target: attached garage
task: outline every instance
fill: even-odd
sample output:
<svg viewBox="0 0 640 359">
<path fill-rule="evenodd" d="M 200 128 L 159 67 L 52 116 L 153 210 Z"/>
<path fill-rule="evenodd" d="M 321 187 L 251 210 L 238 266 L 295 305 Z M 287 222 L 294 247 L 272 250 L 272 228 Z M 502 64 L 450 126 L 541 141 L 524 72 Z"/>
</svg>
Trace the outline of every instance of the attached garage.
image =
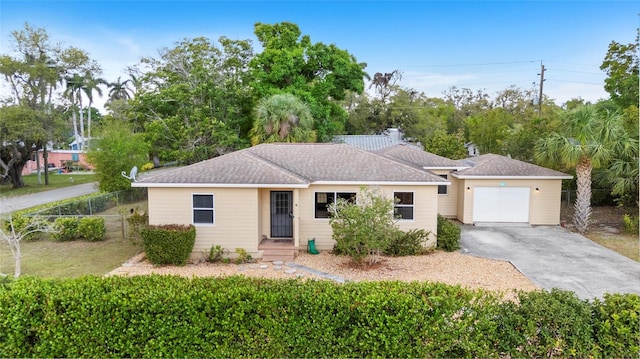
<svg viewBox="0 0 640 359">
<path fill-rule="evenodd" d="M 529 223 L 530 187 L 476 187 L 473 196 L 473 218 L 474 222 L 496 222 L 519 223 Z"/>
<path fill-rule="evenodd" d="M 562 183 L 562 179 L 572 179 L 570 175 L 560 172 L 503 156 L 491 154 L 486 154 L 460 161 L 469 167 L 452 172 L 451 176 L 457 179 L 458 190 L 457 219 L 463 223 L 468 224 L 483 222 L 508 223 L 527 223 L 533 225 L 558 225 L 560 221 L 560 214 Z"/>
</svg>

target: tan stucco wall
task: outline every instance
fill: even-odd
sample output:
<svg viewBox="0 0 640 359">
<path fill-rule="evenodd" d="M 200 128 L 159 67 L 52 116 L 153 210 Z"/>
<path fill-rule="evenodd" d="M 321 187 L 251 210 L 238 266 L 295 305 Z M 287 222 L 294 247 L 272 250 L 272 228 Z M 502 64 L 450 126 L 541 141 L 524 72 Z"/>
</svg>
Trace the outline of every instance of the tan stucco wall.
<svg viewBox="0 0 640 359">
<path fill-rule="evenodd" d="M 299 213 L 300 243 L 301 250 L 305 250 L 309 239 L 315 238 L 317 248 L 321 250 L 332 250 L 335 243 L 332 237 L 332 232 L 328 219 L 315 219 L 315 192 L 359 192 L 359 186 L 313 185 L 306 189 L 300 189 L 299 203 L 293 205 Z M 399 228 L 405 231 L 415 228 L 422 228 L 433 233 L 427 246 L 435 246 L 435 236 L 437 229 L 437 216 L 438 206 L 436 186 L 377 186 L 388 198 L 392 198 L 394 192 L 414 192 L 414 221 L 398 221 Z"/>
<path fill-rule="evenodd" d="M 451 182 L 451 185 L 447 186 L 447 194 L 437 194 L 438 200 L 438 213 L 445 217 L 452 218 L 457 218 L 458 198 L 458 184 L 459 180 L 451 175 L 449 170 L 432 170 L 433 173 L 439 175 L 448 175 L 447 180 Z"/>
<path fill-rule="evenodd" d="M 459 181 L 458 191 L 463 195 L 459 196 L 458 220 L 465 224 L 469 224 L 473 223 L 473 195 L 475 187 L 530 187 L 529 222 L 532 225 L 558 225 L 560 221 L 561 191 L 562 180 L 548 179 L 544 180 L 540 179 L 509 179 L 499 180 L 465 179 Z M 465 189 L 470 186 L 470 190 Z M 539 191 L 534 190 L 538 187 Z"/>
<path fill-rule="evenodd" d="M 252 255 L 258 254 L 259 233 L 258 189 L 250 188 L 148 188 L 148 193 L 150 225 L 167 224 L 192 224 L 192 194 L 214 194 L 214 215 L 215 225 L 196 225 L 196 241 L 192 258 L 204 255 L 212 246 L 217 245 L 234 252 L 235 248 L 244 248 Z"/>
</svg>

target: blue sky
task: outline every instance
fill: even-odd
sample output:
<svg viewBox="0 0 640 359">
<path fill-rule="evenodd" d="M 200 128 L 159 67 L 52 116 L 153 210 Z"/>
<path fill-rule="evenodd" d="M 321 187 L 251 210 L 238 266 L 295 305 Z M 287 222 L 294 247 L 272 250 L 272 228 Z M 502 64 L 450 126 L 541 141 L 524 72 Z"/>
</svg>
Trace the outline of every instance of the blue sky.
<svg viewBox="0 0 640 359">
<path fill-rule="evenodd" d="M 400 69 L 403 73 L 402 86 L 418 89 L 430 97 L 442 97 L 442 92 L 453 86 L 475 90 L 481 89 L 492 95 L 512 85 L 525 89 L 538 88 L 541 61 L 546 67 L 544 93 L 560 104 L 572 98 L 580 97 L 593 102 L 608 96 L 603 89 L 604 74 L 599 67 L 612 40 L 624 43 L 633 43 L 639 23 L 640 2 L 627 1 L 411 1 L 399 2 L 377 1 L 97 1 L 62 1 L 0 0 L 0 53 L 9 53 L 10 31 L 22 29 L 24 22 L 47 29 L 54 41 L 84 49 L 102 65 L 104 78 L 113 82 L 119 76 L 126 78 L 125 66 L 136 64 L 142 56 L 157 56 L 159 48 L 171 47 L 180 39 L 204 36 L 215 40 L 222 35 L 236 39 L 250 39 L 258 46 L 252 30 L 254 23 L 294 22 L 315 42 L 333 43 L 354 55 L 359 62 L 366 62 L 369 74 Z"/>
</svg>

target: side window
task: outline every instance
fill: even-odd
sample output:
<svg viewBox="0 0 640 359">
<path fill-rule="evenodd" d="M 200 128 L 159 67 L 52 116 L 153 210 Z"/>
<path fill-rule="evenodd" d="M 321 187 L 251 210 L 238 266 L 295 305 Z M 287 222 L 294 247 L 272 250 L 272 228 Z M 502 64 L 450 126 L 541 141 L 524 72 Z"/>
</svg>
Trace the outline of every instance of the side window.
<svg viewBox="0 0 640 359">
<path fill-rule="evenodd" d="M 438 185 L 438 194 L 441 194 L 446 195 L 448 192 L 448 186 L 446 185 Z M 438 175 L 446 180 L 448 179 L 448 175 L 444 174 Z"/>
<path fill-rule="evenodd" d="M 394 206 L 394 215 L 397 219 L 412 220 L 414 219 L 414 192 L 394 192 L 395 205 Z"/>
<path fill-rule="evenodd" d="M 192 204 L 193 210 L 193 224 L 215 224 L 214 207 L 214 194 L 193 194 L 193 200 Z"/>
<path fill-rule="evenodd" d="M 351 203 L 355 203 L 356 199 L 356 193 L 346 192 L 315 192 L 315 218 L 329 218 L 330 214 L 328 210 L 328 206 L 336 201 L 336 199 L 343 199 Z"/>
</svg>

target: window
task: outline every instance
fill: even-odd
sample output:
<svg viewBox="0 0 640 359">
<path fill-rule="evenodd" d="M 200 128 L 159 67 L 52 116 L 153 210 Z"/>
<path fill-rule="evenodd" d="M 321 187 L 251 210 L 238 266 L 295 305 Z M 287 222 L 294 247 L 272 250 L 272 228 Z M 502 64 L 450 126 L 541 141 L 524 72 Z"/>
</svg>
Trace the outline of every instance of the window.
<svg viewBox="0 0 640 359">
<path fill-rule="evenodd" d="M 214 224 L 214 194 L 193 194 L 193 224 Z"/>
<path fill-rule="evenodd" d="M 395 205 L 394 206 L 394 214 L 397 219 L 412 220 L 414 219 L 414 192 L 394 192 Z"/>
<path fill-rule="evenodd" d="M 336 198 L 346 200 L 351 203 L 355 203 L 356 199 L 356 193 L 346 192 L 315 192 L 315 218 L 329 218 L 330 216 L 328 209 L 329 205 L 335 202 Z"/>
<path fill-rule="evenodd" d="M 448 192 L 448 186 L 446 185 L 438 185 L 438 194 L 441 194 L 446 195 Z M 446 174 L 441 174 L 439 176 L 446 180 L 448 179 L 448 175 Z"/>
</svg>

